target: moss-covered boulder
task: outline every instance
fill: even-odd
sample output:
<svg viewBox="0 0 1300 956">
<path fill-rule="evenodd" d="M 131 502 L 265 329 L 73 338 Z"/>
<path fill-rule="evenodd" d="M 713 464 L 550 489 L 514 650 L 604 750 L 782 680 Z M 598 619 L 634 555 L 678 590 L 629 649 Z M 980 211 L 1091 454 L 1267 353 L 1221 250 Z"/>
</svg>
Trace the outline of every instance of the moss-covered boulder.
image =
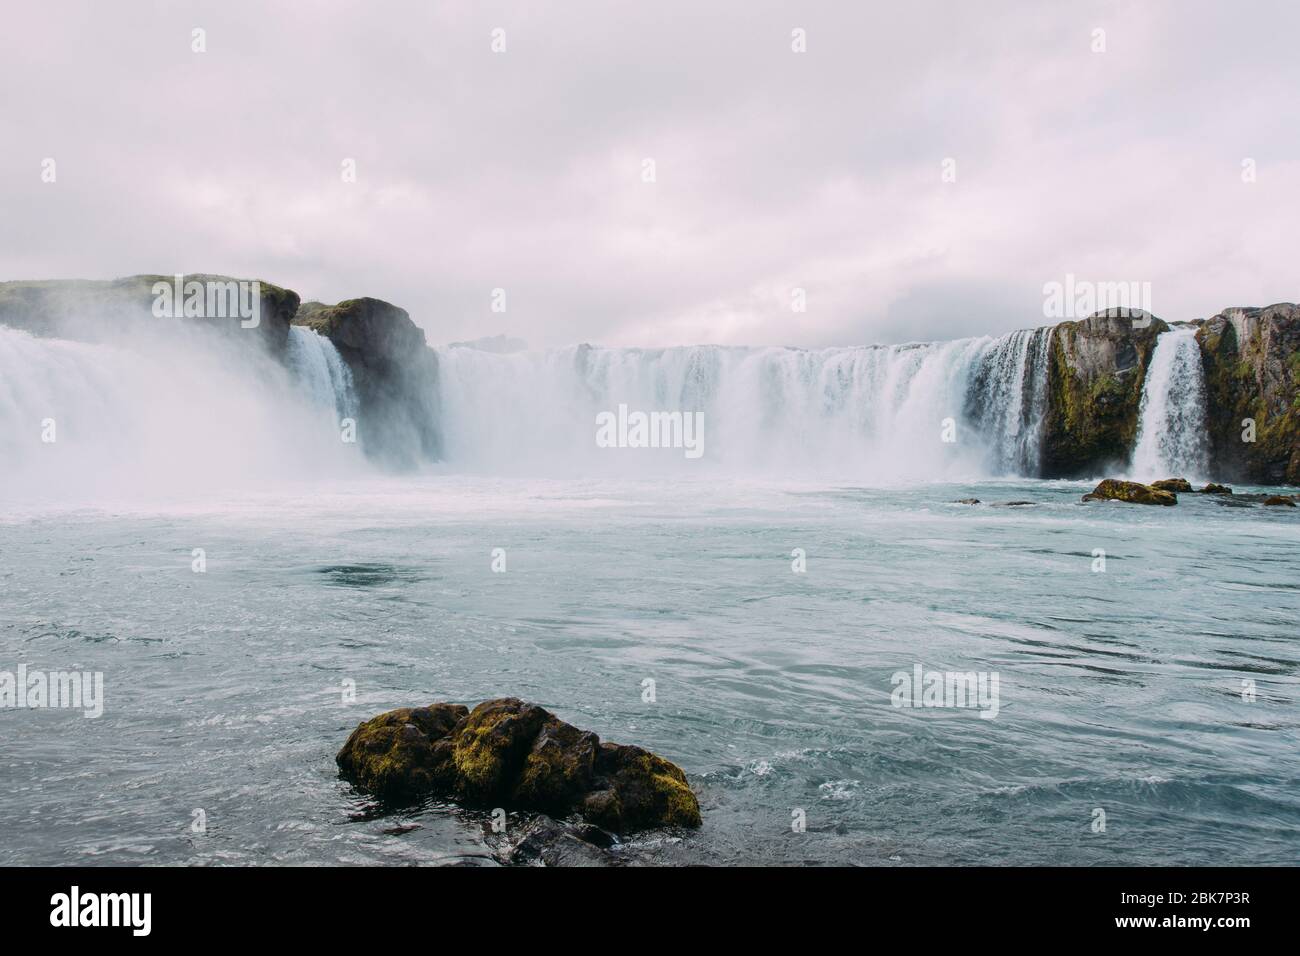
<svg viewBox="0 0 1300 956">
<path fill-rule="evenodd" d="M 1127 462 L 1136 438 L 1142 389 L 1158 335 L 1169 328 L 1166 323 L 1150 315 L 1137 318 L 1111 310 L 1080 321 L 1061 323 L 1054 328 L 1048 368 L 1048 388 L 1041 447 L 1041 476 L 1049 478 L 1076 478 L 1103 473 L 1109 467 L 1123 467 Z"/>
<path fill-rule="evenodd" d="M 1201 323 L 1197 334 L 1205 377 L 1207 416 L 1212 468 L 1223 477 L 1263 484 L 1300 484 L 1300 307 L 1289 303 L 1281 303 L 1263 308 L 1231 308 Z"/>
<path fill-rule="evenodd" d="M 450 734 L 469 714 L 467 707 L 451 704 L 435 704 L 428 707 L 399 709 L 382 714 L 362 723 L 355 729 L 335 759 L 343 775 L 375 795 L 390 800 L 409 799 L 451 784 L 456 777 L 451 771 L 452 752 L 448 743 Z"/>
<path fill-rule="evenodd" d="M 1222 495 L 1233 495 L 1233 489 L 1224 485 L 1213 483 L 1208 483 L 1199 492 L 1203 494 Z"/>
<path fill-rule="evenodd" d="M 1194 489 L 1188 480 L 1184 478 L 1171 478 L 1169 479 L 1159 480 L 1151 483 L 1150 487 L 1161 490 L 1178 493 L 1183 492 L 1191 493 Z"/>
<path fill-rule="evenodd" d="M 543 725 L 551 716 L 540 707 L 512 698 L 482 702 L 471 711 L 463 724 L 457 727 L 453 736 L 453 756 L 459 790 L 464 797 L 475 802 L 484 802 L 502 799 L 511 793 L 526 758 Z"/>
<path fill-rule="evenodd" d="M 552 814 L 580 814 L 591 823 L 618 833 L 662 827 L 700 827 L 699 804 L 681 768 L 640 747 L 601 742 L 596 734 L 573 727 L 539 706 L 510 697 L 482 702 L 471 711 L 460 705 L 442 704 L 391 711 L 361 723 L 335 758 L 343 777 L 384 799 L 406 801 L 432 794 L 479 806 L 497 805 Z"/>
<path fill-rule="evenodd" d="M 562 811 L 577 804 L 592 788 L 596 751 L 601 745 L 597 735 L 579 729 L 552 717 L 543 724 L 532 744 L 516 782 L 513 797 L 516 803 L 551 811 Z"/>
<path fill-rule="evenodd" d="M 605 743 L 600 745 L 595 767 L 600 787 L 587 796 L 583 805 L 584 816 L 593 823 L 615 831 L 636 830 L 659 826 L 697 827 L 701 825 L 698 802 L 679 767 L 639 747 Z"/>
<path fill-rule="evenodd" d="M 1105 479 L 1097 485 L 1093 492 L 1084 495 L 1082 500 L 1086 502 L 1097 500 L 1112 500 L 1130 503 L 1170 506 L 1177 504 L 1177 498 L 1174 493 L 1135 482 L 1112 479 Z"/>
</svg>

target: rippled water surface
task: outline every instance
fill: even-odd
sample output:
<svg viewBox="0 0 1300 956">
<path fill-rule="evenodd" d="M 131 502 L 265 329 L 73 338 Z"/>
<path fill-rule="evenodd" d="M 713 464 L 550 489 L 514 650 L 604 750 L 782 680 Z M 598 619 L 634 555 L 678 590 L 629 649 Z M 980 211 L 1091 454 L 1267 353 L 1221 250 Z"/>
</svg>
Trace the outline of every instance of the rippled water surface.
<svg viewBox="0 0 1300 956">
<path fill-rule="evenodd" d="M 648 746 L 682 765 L 702 799 L 705 826 L 696 834 L 648 834 L 619 852 L 633 862 L 867 863 L 1294 864 L 1300 860 L 1300 737 L 1297 733 L 1297 663 L 1300 657 L 1300 516 L 1293 509 L 1231 506 L 1213 498 L 1184 494 L 1176 508 L 1078 504 L 1083 484 L 1026 482 L 920 486 L 907 490 L 743 482 L 516 481 L 434 477 L 269 491 L 207 502 L 8 512 L 0 521 L 0 668 L 103 671 L 106 702 L 100 719 L 62 710 L 0 710 L 0 863 L 487 863 L 494 845 L 481 817 L 437 804 L 379 815 L 337 775 L 332 756 L 358 721 L 394 706 L 518 695 L 608 739 Z M 895 709 L 891 675 L 914 668 L 998 673 L 1001 708 L 991 721 L 971 709 Z M 505 549 L 506 573 L 491 572 L 492 548 Z M 807 553 L 807 573 L 792 572 L 793 549 Z M 193 549 L 204 549 L 207 573 L 192 572 Z M 207 833 L 191 832 L 196 808 L 206 815 Z M 795 811 L 805 811 L 807 832 L 792 831 Z M 645 679 L 655 681 L 655 703 L 642 701 Z M 1105 810 L 1106 832 L 1092 832 L 1097 809 Z M 355 681 L 356 702 L 344 703 L 344 682 Z"/>
</svg>

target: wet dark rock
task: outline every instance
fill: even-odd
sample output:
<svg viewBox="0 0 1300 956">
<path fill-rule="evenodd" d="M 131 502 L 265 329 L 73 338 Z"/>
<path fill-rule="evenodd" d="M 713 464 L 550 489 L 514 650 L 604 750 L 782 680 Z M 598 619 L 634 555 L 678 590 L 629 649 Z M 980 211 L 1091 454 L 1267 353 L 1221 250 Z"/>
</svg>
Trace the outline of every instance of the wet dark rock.
<svg viewBox="0 0 1300 956">
<path fill-rule="evenodd" d="M 1150 487 L 1160 490 L 1172 492 L 1186 492 L 1190 493 L 1194 490 L 1189 481 L 1184 478 L 1171 478 L 1157 481 L 1151 483 Z"/>
<path fill-rule="evenodd" d="M 979 498 L 966 498 L 954 501 L 955 504 L 972 505 L 977 505 L 981 503 Z"/>
<path fill-rule="evenodd" d="M 436 704 L 429 707 L 400 709 L 384 713 L 359 725 L 335 758 L 342 774 L 362 788 L 384 799 L 399 801 L 412 798 L 440 788 L 455 779 L 449 764 L 451 757 L 450 747 L 440 746 L 469 711 L 466 707 L 450 704 Z"/>
<path fill-rule="evenodd" d="M 1229 495 L 1233 494 L 1233 489 L 1224 485 L 1212 483 L 1209 483 L 1199 491 L 1203 494 L 1222 495 Z"/>
<path fill-rule="evenodd" d="M 328 305 L 316 301 L 301 304 L 292 323 L 309 328 L 329 339 L 350 369 L 359 407 L 358 438 L 366 454 L 393 466 L 408 468 L 439 457 L 441 448 L 436 425 L 440 418 L 436 400 L 438 373 L 436 353 L 427 346 L 425 335 L 405 310 L 382 300 L 365 297 Z"/>
<path fill-rule="evenodd" d="M 1207 426 L 1213 472 L 1231 480 L 1246 480 L 1260 484 L 1300 484 L 1300 305 L 1281 303 L 1265 307 L 1230 308 L 1200 324 L 1197 334 L 1205 377 Z M 1249 434 L 1247 420 L 1253 422 L 1254 435 Z"/>
<path fill-rule="evenodd" d="M 1141 483 L 1111 479 L 1105 479 L 1097 485 L 1094 491 L 1083 496 L 1082 500 L 1086 502 L 1097 500 L 1113 500 L 1131 503 L 1154 505 L 1176 505 L 1177 497 L 1171 492 L 1158 489 Z"/>
<path fill-rule="evenodd" d="M 1008 502 L 1004 502 L 994 503 L 993 507 L 1016 507 L 1033 506 L 1038 503 L 1031 501 L 1010 501 Z"/>
<path fill-rule="evenodd" d="M 478 806 L 496 806 L 561 815 L 579 813 L 591 824 L 618 833 L 664 827 L 699 827 L 701 822 L 698 802 L 681 768 L 640 747 L 601 742 L 596 735 L 567 724 L 539 706 L 511 697 L 482 702 L 470 712 L 464 706 L 445 704 L 395 710 L 361 723 L 335 758 L 343 776 L 379 797 L 400 802 L 434 794 Z"/>
<path fill-rule="evenodd" d="M 512 839 L 508 838 L 497 853 L 498 860 L 509 865 L 544 865 L 550 867 L 580 867 L 621 865 L 622 861 L 608 849 L 614 845 L 614 839 L 609 833 L 591 825 L 561 823 L 546 815 L 539 815 L 522 825 L 522 832 Z"/>
<path fill-rule="evenodd" d="M 1043 424 L 1041 477 L 1072 478 L 1087 476 L 1125 463 L 1135 443 L 1143 382 L 1159 335 L 1170 327 L 1162 320 L 1147 315 L 1136 317 L 1113 310 L 1083 320 L 1058 324 L 1054 329 L 1048 376 L 1048 403 Z"/>
<path fill-rule="evenodd" d="M 1291 496 L 1273 495 L 1264 499 L 1263 504 L 1266 506 L 1273 506 L 1296 507 L 1296 503 Z"/>
</svg>

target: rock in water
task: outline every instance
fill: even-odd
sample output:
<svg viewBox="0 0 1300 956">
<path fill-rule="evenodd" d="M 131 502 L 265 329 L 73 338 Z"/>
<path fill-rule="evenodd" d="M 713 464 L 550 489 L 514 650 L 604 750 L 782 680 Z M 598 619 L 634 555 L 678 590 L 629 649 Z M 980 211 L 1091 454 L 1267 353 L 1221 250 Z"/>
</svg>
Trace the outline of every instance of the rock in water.
<svg viewBox="0 0 1300 956">
<path fill-rule="evenodd" d="M 1266 498 L 1262 503 L 1267 506 L 1275 506 L 1296 507 L 1295 501 L 1289 496 L 1274 495 Z"/>
<path fill-rule="evenodd" d="M 1172 492 L 1186 492 L 1190 493 L 1194 490 L 1189 481 L 1184 478 L 1171 478 L 1157 481 L 1151 483 L 1150 487 L 1160 490 Z"/>
<path fill-rule="evenodd" d="M 590 822 L 617 833 L 672 826 L 700 827 L 699 804 L 680 767 L 639 747 L 600 742 L 596 734 L 573 727 L 539 706 L 511 697 L 482 702 L 471 711 L 460 705 L 441 703 L 419 708 L 404 708 L 381 714 L 359 725 L 335 758 L 343 777 L 381 798 L 400 801 L 436 794 L 476 805 L 502 805 L 554 814 L 580 813 Z"/>
<path fill-rule="evenodd" d="M 385 799 L 404 800 L 446 787 L 456 778 L 450 766 L 452 757 L 449 735 L 469 714 L 467 707 L 451 704 L 435 704 L 429 707 L 397 709 L 380 715 L 360 724 L 335 759 L 343 775 L 364 789 Z"/>
<path fill-rule="evenodd" d="M 1178 502 L 1176 495 L 1170 492 L 1139 483 L 1106 478 L 1090 493 L 1083 496 L 1083 501 L 1102 500 L 1115 500 L 1132 503 L 1160 505 L 1174 505 Z"/>
<path fill-rule="evenodd" d="M 1232 488 L 1223 485 L 1210 483 L 1200 490 L 1202 494 L 1229 495 L 1233 494 Z"/>
</svg>

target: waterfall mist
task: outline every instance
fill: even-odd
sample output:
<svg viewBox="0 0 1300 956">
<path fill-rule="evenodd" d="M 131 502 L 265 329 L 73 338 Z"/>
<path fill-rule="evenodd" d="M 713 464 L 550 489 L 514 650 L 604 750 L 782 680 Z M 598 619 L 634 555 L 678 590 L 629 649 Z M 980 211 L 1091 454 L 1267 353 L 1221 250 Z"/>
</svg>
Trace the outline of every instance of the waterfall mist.
<svg viewBox="0 0 1300 956">
<path fill-rule="evenodd" d="M 876 482 L 1037 474 L 1051 334 L 1050 328 L 952 342 L 816 350 L 703 346 L 660 349 L 620 349 L 580 346 L 543 352 L 492 353 L 458 346 L 439 350 L 444 449 L 449 466 L 503 473 L 589 474 L 681 473 L 684 468 L 744 473 L 839 476 Z M 678 449 L 598 448 L 594 440 L 596 415 L 615 411 L 621 403 L 634 410 L 700 412 L 704 415 L 704 456 L 689 462 Z M 951 420 L 953 442 L 944 441 L 945 420 Z"/>
<path fill-rule="evenodd" d="M 148 334 L 122 334 L 114 344 L 37 337 L 20 330 L 0 326 L 0 459 L 5 463 L 0 498 L 39 498 L 71 502 L 242 489 L 259 482 L 351 473 L 365 466 L 356 447 L 340 441 L 339 410 L 348 407 L 348 379 L 331 344 L 309 330 L 293 330 L 290 349 L 292 372 L 238 332 L 205 328 L 195 323 L 170 323 L 164 334 L 157 323 Z"/>
</svg>

